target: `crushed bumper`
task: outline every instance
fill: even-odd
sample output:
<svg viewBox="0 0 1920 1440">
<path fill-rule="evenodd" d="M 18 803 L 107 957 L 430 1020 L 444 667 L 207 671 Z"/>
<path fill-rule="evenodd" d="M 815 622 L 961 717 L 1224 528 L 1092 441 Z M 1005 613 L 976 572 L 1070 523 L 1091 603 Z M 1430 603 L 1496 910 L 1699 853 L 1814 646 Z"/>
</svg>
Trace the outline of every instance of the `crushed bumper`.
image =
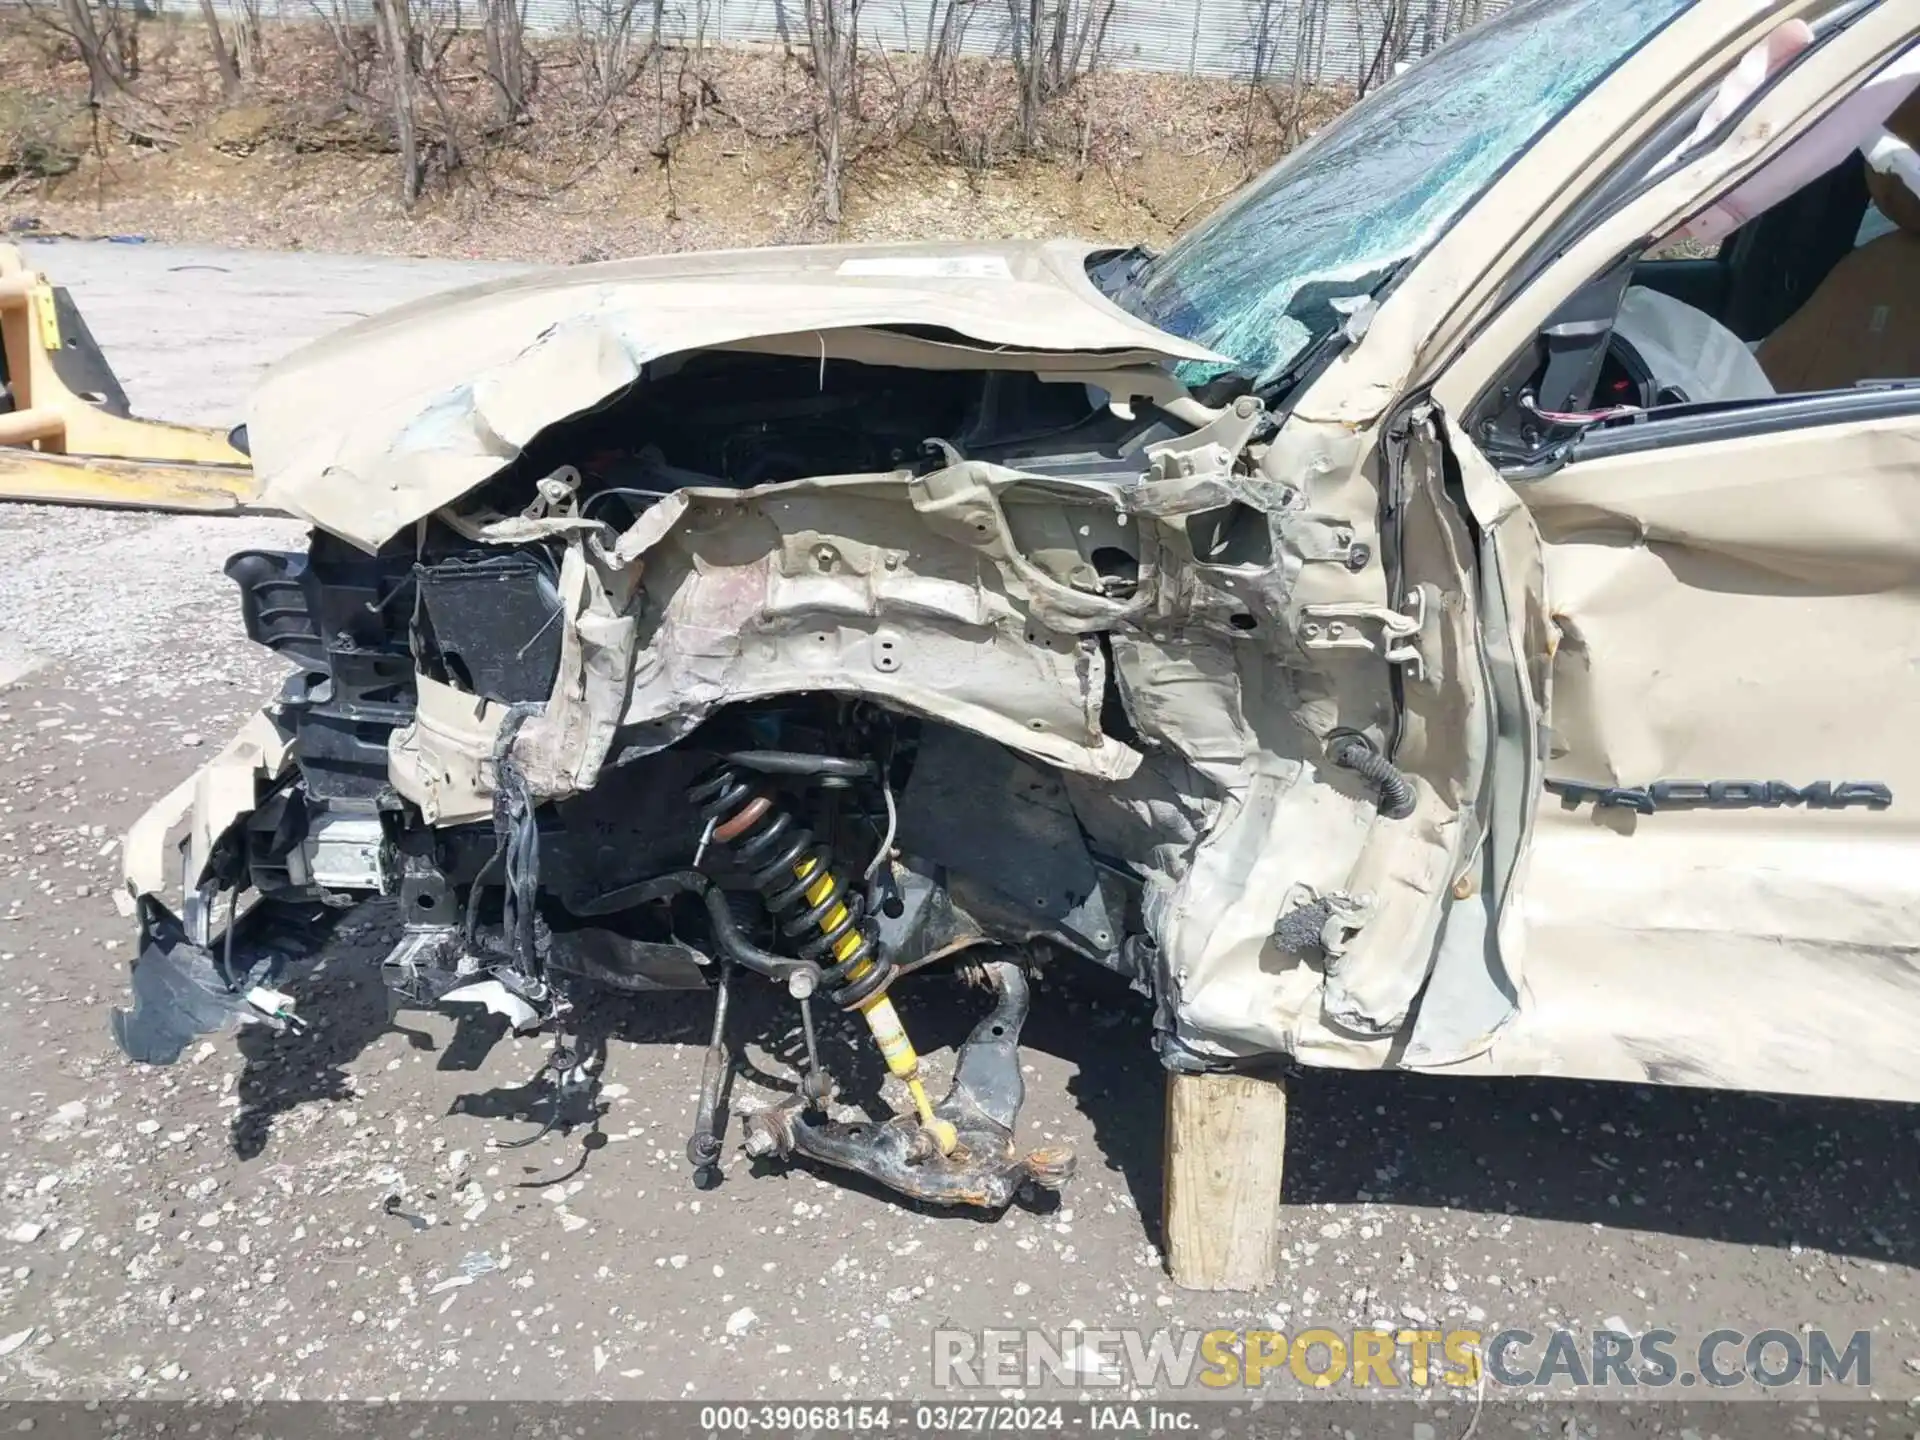
<svg viewBox="0 0 1920 1440">
<path fill-rule="evenodd" d="M 156 898 L 147 895 L 135 903 L 140 936 L 131 978 L 132 1005 L 111 1011 L 110 1028 L 115 1041 L 132 1061 L 160 1065 L 175 1063 L 194 1040 L 248 1023 L 264 1024 L 278 1031 L 300 1023 L 289 1018 L 276 988 L 292 967 L 325 939 L 339 913 L 320 906 L 294 907 L 265 900 L 236 918 L 210 947 L 192 943 L 182 922 Z"/>
</svg>

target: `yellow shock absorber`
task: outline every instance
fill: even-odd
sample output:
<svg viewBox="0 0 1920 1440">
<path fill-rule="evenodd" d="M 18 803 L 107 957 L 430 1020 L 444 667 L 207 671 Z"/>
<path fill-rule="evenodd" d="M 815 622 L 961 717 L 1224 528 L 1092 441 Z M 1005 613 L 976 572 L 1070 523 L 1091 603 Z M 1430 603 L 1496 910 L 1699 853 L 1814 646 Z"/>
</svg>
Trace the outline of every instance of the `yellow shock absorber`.
<svg viewBox="0 0 1920 1440">
<path fill-rule="evenodd" d="M 883 993 L 856 1006 L 863 1016 L 890 1072 L 905 1083 L 913 1100 L 921 1126 L 931 1135 L 942 1154 L 951 1154 L 958 1142 L 953 1125 L 935 1115 L 920 1072 L 919 1058 L 890 999 Z M 818 867 L 812 858 L 805 858 L 793 867 L 797 880 L 813 879 L 804 892 L 809 905 L 818 906 L 833 891 L 832 877 Z M 857 929 L 849 929 L 834 946 L 835 960 L 844 964 L 859 947 L 862 937 Z M 845 907 L 837 904 L 819 923 L 823 932 L 830 933 L 849 919 Z M 848 981 L 855 981 L 868 972 L 872 962 L 867 960 L 848 972 Z"/>
</svg>

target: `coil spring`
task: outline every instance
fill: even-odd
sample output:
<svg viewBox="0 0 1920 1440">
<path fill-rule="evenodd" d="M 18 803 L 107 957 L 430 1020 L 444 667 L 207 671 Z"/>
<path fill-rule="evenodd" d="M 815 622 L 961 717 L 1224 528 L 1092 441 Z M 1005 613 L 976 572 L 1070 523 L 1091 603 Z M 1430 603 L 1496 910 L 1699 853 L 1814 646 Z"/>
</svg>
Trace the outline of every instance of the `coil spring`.
<svg viewBox="0 0 1920 1440">
<path fill-rule="evenodd" d="M 878 950 L 876 928 L 867 917 L 865 898 L 850 891 L 833 864 L 833 852 L 783 809 L 767 787 L 745 777 L 737 766 L 723 765 L 689 788 L 688 799 L 697 807 L 702 828 L 712 825 L 712 841 L 726 848 L 739 863 L 788 938 L 798 942 L 798 957 L 821 966 L 824 992 L 835 1004 L 851 1010 L 884 994 L 894 978 L 896 966 Z M 817 902 L 807 897 L 824 877 L 830 886 Z M 854 944 L 842 954 L 843 943 L 851 939 Z"/>
</svg>

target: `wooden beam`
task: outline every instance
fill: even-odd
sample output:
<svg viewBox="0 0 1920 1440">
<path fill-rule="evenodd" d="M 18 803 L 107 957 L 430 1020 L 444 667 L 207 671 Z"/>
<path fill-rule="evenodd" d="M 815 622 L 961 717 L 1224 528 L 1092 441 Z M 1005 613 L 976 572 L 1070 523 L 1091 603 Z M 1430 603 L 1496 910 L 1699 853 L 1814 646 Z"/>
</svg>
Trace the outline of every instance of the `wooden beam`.
<svg viewBox="0 0 1920 1440">
<path fill-rule="evenodd" d="M 1259 1290 L 1273 1283 L 1278 1273 L 1279 1221 L 1286 1124 L 1286 1091 L 1282 1078 L 1241 1074 L 1168 1074 L 1164 1155 L 1163 1241 L 1173 1283 L 1195 1290 Z"/>
</svg>

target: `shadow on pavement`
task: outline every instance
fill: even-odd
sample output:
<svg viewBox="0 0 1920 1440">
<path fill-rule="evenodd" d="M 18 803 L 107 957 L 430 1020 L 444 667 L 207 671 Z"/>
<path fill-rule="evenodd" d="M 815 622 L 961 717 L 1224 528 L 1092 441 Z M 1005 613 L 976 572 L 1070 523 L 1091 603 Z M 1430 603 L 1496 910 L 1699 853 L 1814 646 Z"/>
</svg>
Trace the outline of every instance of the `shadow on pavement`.
<svg viewBox="0 0 1920 1440">
<path fill-rule="evenodd" d="M 1920 1135 L 1920 1107 L 1548 1079 L 1516 1080 L 1305 1070 L 1292 1079 L 1285 1183 L 1289 1206 L 1368 1202 L 1586 1223 L 1772 1248 L 1800 1245 L 1910 1266 L 1920 1265 L 1914 1150 Z M 1123 1177 L 1148 1231 L 1158 1238 L 1164 1080 L 1152 1051 L 1149 1007 L 1117 977 L 1085 967 L 1060 970 L 1038 986 L 1022 1046 L 1066 1062 L 1068 1095 L 1092 1127 L 1094 1147 L 1080 1156 L 1081 1174 L 1101 1164 Z M 343 933 L 348 942 L 295 987 L 302 1013 L 321 1021 L 302 1038 L 246 1026 L 239 1041 L 247 1060 L 231 1142 L 243 1160 L 263 1152 L 276 1117 L 307 1101 L 351 1098 L 346 1064 L 390 1026 L 387 996 L 376 971 L 387 931 L 377 916 Z M 787 1092 L 805 1052 L 794 1006 L 771 987 L 744 975 L 736 987 L 731 1033 L 737 1055 L 735 1078 Z M 707 1044 L 712 1000 L 699 992 L 614 997 L 590 1011 L 578 1044 L 591 1057 L 616 1040 L 626 1045 Z M 904 979 L 894 991 L 918 1047 L 929 1055 L 959 1045 L 986 1007 L 983 995 L 933 970 Z M 884 1069 L 857 1018 L 816 1005 L 822 1060 L 840 1083 L 839 1102 L 882 1117 Z M 456 1111 L 542 1122 L 543 1097 L 532 1072 L 513 1085 L 458 1097 Z M 437 1068 L 473 1072 L 504 1031 L 496 1016 L 464 1016 Z M 404 1013 L 392 1021 L 417 1046 L 434 1044 Z M 900 1199 L 837 1171 L 835 1180 Z M 1028 1115 L 1042 1097 L 1029 1076 Z"/>
</svg>

